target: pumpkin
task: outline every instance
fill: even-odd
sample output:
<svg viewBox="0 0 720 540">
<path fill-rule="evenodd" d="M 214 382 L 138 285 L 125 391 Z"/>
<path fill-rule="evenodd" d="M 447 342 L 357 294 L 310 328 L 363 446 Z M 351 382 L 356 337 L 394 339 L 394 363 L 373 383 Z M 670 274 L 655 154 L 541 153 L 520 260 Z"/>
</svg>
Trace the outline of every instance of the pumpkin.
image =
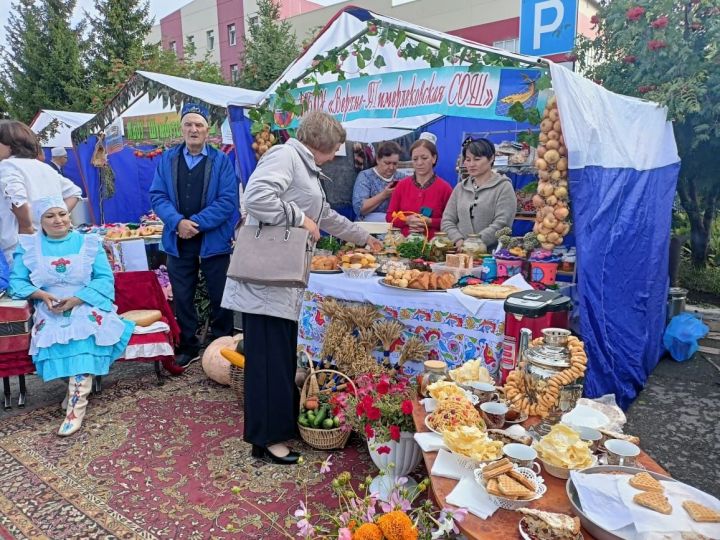
<svg viewBox="0 0 720 540">
<path fill-rule="evenodd" d="M 223 348 L 230 348 L 234 350 L 242 336 L 242 333 L 235 336 L 226 336 L 218 338 L 211 342 L 205 350 L 202 359 L 202 366 L 203 370 L 208 377 L 219 384 L 226 386 L 230 386 L 230 372 L 231 364 L 221 355 L 220 350 Z"/>
</svg>

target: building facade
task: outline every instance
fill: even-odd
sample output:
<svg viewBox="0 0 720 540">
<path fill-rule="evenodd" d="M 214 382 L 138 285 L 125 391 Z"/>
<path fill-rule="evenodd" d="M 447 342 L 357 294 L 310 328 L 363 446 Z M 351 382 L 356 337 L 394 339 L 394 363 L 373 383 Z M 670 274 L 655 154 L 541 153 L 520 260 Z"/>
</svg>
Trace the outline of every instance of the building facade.
<svg viewBox="0 0 720 540">
<path fill-rule="evenodd" d="M 307 40 L 328 22 L 337 11 L 349 5 L 357 5 L 378 13 L 465 38 L 480 43 L 496 46 L 512 52 L 518 52 L 521 0 L 368 0 L 358 1 L 319 0 L 280 0 L 280 17 L 291 22 L 299 43 Z M 194 0 L 160 20 L 152 29 L 146 41 L 154 43 L 160 41 L 165 49 L 173 50 L 180 56 L 184 55 L 186 42 L 194 43 L 196 58 L 204 58 L 206 54 L 220 65 L 227 81 L 235 81 L 239 74 L 239 65 L 244 39 L 251 22 L 257 15 L 257 0 Z M 578 34 L 592 35 L 591 17 L 597 12 L 597 0 L 578 0 Z M 549 58 L 561 62 L 565 60 L 565 55 L 556 55 Z"/>
</svg>

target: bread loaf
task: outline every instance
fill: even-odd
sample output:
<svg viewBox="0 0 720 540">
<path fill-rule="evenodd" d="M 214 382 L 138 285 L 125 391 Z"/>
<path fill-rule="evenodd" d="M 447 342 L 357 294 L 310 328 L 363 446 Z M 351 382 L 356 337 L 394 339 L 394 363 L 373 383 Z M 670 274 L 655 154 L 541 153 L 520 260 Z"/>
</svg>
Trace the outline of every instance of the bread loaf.
<svg viewBox="0 0 720 540">
<path fill-rule="evenodd" d="M 131 310 L 119 315 L 125 319 L 134 322 L 139 326 L 146 327 L 158 321 L 162 318 L 162 313 L 158 310 Z"/>
</svg>

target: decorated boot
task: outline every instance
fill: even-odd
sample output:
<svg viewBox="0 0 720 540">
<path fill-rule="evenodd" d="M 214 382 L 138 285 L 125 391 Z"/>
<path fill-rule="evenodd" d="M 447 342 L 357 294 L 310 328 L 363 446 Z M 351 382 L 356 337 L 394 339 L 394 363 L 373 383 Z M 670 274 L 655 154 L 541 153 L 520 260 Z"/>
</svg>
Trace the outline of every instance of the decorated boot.
<svg viewBox="0 0 720 540">
<path fill-rule="evenodd" d="M 66 411 L 66 417 L 58 431 L 58 435 L 63 436 L 67 436 L 71 435 L 80 429 L 86 411 L 87 399 L 92 389 L 92 375 L 76 375 L 69 378 L 69 398 Z"/>
</svg>

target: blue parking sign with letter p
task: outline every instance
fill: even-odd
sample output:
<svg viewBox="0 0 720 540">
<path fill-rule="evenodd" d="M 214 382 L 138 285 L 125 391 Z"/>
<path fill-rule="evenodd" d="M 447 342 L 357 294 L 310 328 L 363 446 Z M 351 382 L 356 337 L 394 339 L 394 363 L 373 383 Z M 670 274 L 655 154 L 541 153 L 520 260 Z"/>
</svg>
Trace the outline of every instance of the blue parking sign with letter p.
<svg viewBox="0 0 720 540">
<path fill-rule="evenodd" d="M 522 0 L 520 20 L 520 54 L 542 56 L 569 52 L 574 48 L 577 20 L 577 0 Z"/>
</svg>

